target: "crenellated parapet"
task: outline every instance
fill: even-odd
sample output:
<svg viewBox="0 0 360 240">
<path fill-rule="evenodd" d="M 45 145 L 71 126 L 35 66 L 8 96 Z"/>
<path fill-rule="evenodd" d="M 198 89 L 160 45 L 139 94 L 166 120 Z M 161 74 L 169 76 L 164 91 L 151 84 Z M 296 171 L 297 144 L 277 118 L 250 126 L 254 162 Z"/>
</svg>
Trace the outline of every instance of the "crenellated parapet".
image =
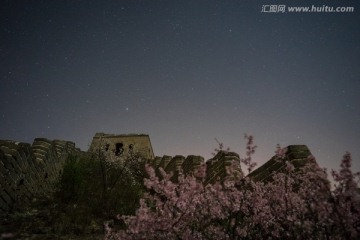
<svg viewBox="0 0 360 240">
<path fill-rule="evenodd" d="M 189 156 L 188 155 L 182 165 L 182 167 L 184 174 L 188 174 L 196 170 L 199 166 L 205 162 L 203 157 L 202 156 L 190 155 Z"/>
<path fill-rule="evenodd" d="M 185 175 L 190 174 L 203 164 L 206 164 L 206 183 L 212 183 L 219 180 L 223 180 L 228 174 L 229 167 L 233 167 L 235 171 L 236 171 L 241 175 L 243 174 L 241 170 L 240 164 L 239 155 L 233 152 L 219 151 L 217 155 L 205 162 L 203 157 L 200 156 L 190 155 L 186 157 L 179 155 L 173 157 L 165 155 L 162 157 L 156 157 L 148 162 L 154 167 L 157 172 L 159 168 L 162 168 L 165 172 L 169 173 L 173 173 L 175 177 L 181 172 Z"/>
<path fill-rule="evenodd" d="M 172 179 L 176 181 L 177 177 L 180 172 L 185 175 L 189 174 L 195 170 L 202 164 L 204 164 L 204 158 L 200 156 L 190 155 L 186 157 L 185 157 L 181 155 L 177 155 L 173 157 L 166 155 L 165 154 L 162 158 L 158 156 L 153 159 L 149 159 L 148 158 L 147 163 L 154 168 L 159 177 L 160 176 L 161 176 L 159 169 L 163 169 L 166 173 L 172 173 L 173 175 Z"/>
<path fill-rule="evenodd" d="M 55 189 L 57 183 L 62 173 L 65 162 L 69 155 L 74 153 L 79 154 L 80 150 L 75 148 L 75 144 L 69 141 L 55 140 L 50 140 L 43 138 L 36 138 L 32 145 L 13 141 L 4 140 L 0 140 L 0 213 L 7 212 L 27 204 L 37 197 L 51 194 Z M 212 158 L 206 161 L 200 156 L 190 155 L 186 157 L 179 155 L 172 157 L 166 155 L 162 157 L 153 157 L 152 149 L 148 135 L 113 135 L 97 134 L 94 138 L 92 145 L 102 143 L 102 138 L 107 139 L 109 146 L 104 150 L 122 154 L 140 151 L 145 158 L 147 163 L 154 167 L 157 173 L 160 174 L 159 169 L 161 168 L 168 173 L 173 173 L 172 180 L 177 180 L 180 173 L 186 175 L 190 174 L 204 164 L 206 168 L 206 173 L 205 184 L 212 183 L 217 181 L 221 181 L 230 176 L 229 171 L 233 173 L 231 176 L 244 176 L 240 166 L 240 159 L 237 153 L 225 151 L 220 151 Z M 284 170 L 287 161 L 291 162 L 296 168 L 300 168 L 309 162 L 309 157 L 311 153 L 306 145 L 289 145 L 283 159 L 280 159 L 277 155 L 273 157 L 267 162 L 249 174 L 248 176 L 255 181 L 260 181 L 265 182 L 270 181 L 273 174 Z"/>
<path fill-rule="evenodd" d="M 156 167 L 160 168 L 160 167 L 165 170 L 168 164 L 171 162 L 172 158 L 171 156 L 164 155 L 161 159 L 161 160 L 158 166 Z"/>
<path fill-rule="evenodd" d="M 229 176 L 229 170 L 237 176 L 244 176 L 240 164 L 240 159 L 237 153 L 225 151 L 220 151 L 213 157 L 205 162 L 203 157 L 191 155 L 185 158 L 185 157 L 179 155 L 172 157 L 166 155 L 162 157 L 156 157 L 149 162 L 156 169 L 162 168 L 168 173 L 173 172 L 176 177 L 179 171 L 180 171 L 186 175 L 194 171 L 202 164 L 206 163 L 206 178 L 205 183 L 213 183 L 220 180 L 221 181 Z M 249 174 L 247 175 L 255 181 L 259 181 L 266 182 L 271 180 L 271 176 L 276 173 L 284 170 L 287 161 L 293 164 L 295 168 L 301 168 L 310 161 L 311 152 L 306 145 L 291 145 L 286 148 L 285 157 L 281 159 L 276 155 L 264 164 Z"/>
<path fill-rule="evenodd" d="M 312 154 L 306 145 L 291 145 L 286 148 L 286 152 L 284 158 L 280 158 L 275 155 L 271 159 L 248 175 L 251 178 L 255 181 L 261 181 L 265 182 L 270 181 L 273 174 L 278 172 L 283 171 L 286 166 L 286 160 L 293 164 L 295 168 L 300 168 L 309 162 L 309 158 Z"/>
<path fill-rule="evenodd" d="M 175 157 L 171 159 L 169 163 L 166 165 L 165 170 L 167 172 L 174 172 L 182 170 L 182 166 L 185 160 L 185 157 L 180 155 L 176 155 Z"/>
<path fill-rule="evenodd" d="M 243 175 L 240 164 L 240 159 L 238 154 L 234 152 L 223 151 L 219 151 L 213 158 L 206 161 L 206 169 L 207 167 L 206 176 L 206 183 L 213 183 L 217 181 L 225 179 L 228 175 L 230 168 L 233 168 L 230 170 L 234 171 L 238 171 L 238 175 Z"/>
<path fill-rule="evenodd" d="M 153 159 L 154 155 L 149 135 L 145 134 L 116 134 L 96 133 L 92 140 L 89 151 L 91 152 L 95 151 L 99 149 L 103 149 L 107 151 L 113 152 L 116 156 L 125 158 L 136 152 L 145 158 L 149 159 Z"/>
<path fill-rule="evenodd" d="M 0 212 L 6 212 L 10 210 L 26 204 L 36 197 L 49 194 L 53 191 L 58 180 L 62 172 L 64 164 L 69 154 L 77 151 L 73 142 L 56 140 L 52 141 L 44 138 L 36 138 L 32 145 L 25 143 L 21 143 L 13 141 L 0 140 Z"/>
<path fill-rule="evenodd" d="M 35 158 L 32 152 L 31 144 L 19 143 L 12 141 L 0 141 L 0 183 L 1 187 L 0 196 L 0 211 L 7 211 L 13 206 L 15 202 L 21 203 L 26 202 L 32 198 L 37 189 L 36 184 L 37 175 L 39 168 L 38 164 L 34 160 Z M 27 172 L 31 172 L 30 176 L 27 176 Z"/>
</svg>

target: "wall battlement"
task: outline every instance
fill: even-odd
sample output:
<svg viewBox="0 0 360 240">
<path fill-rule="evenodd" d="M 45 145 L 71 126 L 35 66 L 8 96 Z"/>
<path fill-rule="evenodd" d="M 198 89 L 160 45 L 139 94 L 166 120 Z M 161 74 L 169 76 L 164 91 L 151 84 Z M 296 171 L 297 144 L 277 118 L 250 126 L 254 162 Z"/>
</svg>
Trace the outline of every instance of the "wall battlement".
<svg viewBox="0 0 360 240">
<path fill-rule="evenodd" d="M 287 147 L 285 159 L 279 160 L 277 156 L 273 156 L 271 159 L 261 166 L 256 169 L 248 175 L 251 178 L 255 181 L 259 181 L 266 182 L 271 180 L 271 176 L 275 173 L 283 170 L 286 166 L 285 162 L 288 161 L 293 164 L 295 168 L 301 168 L 309 161 L 309 157 L 313 155 L 311 153 L 306 145 L 291 145 Z"/>
<path fill-rule="evenodd" d="M 174 157 L 165 155 L 162 157 L 156 157 L 148 162 L 152 166 L 156 169 L 160 168 L 164 169 L 167 173 L 173 172 L 176 177 L 179 171 L 182 171 L 185 175 L 193 171 L 202 164 L 206 163 L 206 178 L 205 183 L 213 183 L 219 180 L 223 180 L 227 175 L 228 167 L 231 166 L 233 171 L 237 172 L 240 175 L 244 175 L 240 165 L 240 159 L 238 154 L 234 152 L 223 151 L 219 151 L 214 157 L 206 161 L 205 161 L 203 157 L 191 155 L 185 158 L 184 156 L 178 155 Z M 309 156 L 313 156 L 306 145 L 288 145 L 284 159 L 280 159 L 276 156 L 274 156 L 268 161 L 247 175 L 249 177 L 255 181 L 259 181 L 266 182 L 271 180 L 272 175 L 280 171 L 283 171 L 286 166 L 286 160 L 293 164 L 295 168 L 300 168 L 309 162 Z"/>
<path fill-rule="evenodd" d="M 25 143 L 21 143 L 13 141 L 4 140 L 0 140 L 0 212 L 5 212 L 28 203 L 34 198 L 38 196 L 51 194 L 62 172 L 65 161 L 70 153 L 78 152 L 73 142 L 57 140 L 51 141 L 44 138 L 36 138 L 32 145 Z"/>
<path fill-rule="evenodd" d="M 114 152 L 118 156 L 122 156 L 126 157 L 132 152 L 136 152 L 140 154 L 144 157 L 148 159 L 154 159 L 154 154 L 151 143 L 149 135 L 143 134 L 114 134 L 96 133 L 91 143 L 89 151 L 93 151 L 102 147 L 106 149 L 106 151 L 110 151 Z"/>
<path fill-rule="evenodd" d="M 78 154 L 82 152 L 75 148 L 75 143 L 69 141 L 53 140 L 53 141 L 43 138 L 36 138 L 32 145 L 8 140 L 0 140 L 0 213 L 5 213 L 17 208 L 30 202 L 37 197 L 51 194 L 55 190 L 56 184 L 59 180 L 66 160 L 70 154 Z M 148 163 L 156 169 L 162 168 L 168 173 L 173 172 L 175 177 L 180 171 L 184 174 L 188 174 L 194 171 L 202 164 L 206 163 L 206 183 L 212 183 L 216 181 L 224 179 L 227 175 L 227 167 L 235 163 L 235 170 L 242 174 L 239 158 L 239 154 L 232 152 L 220 151 L 213 158 L 206 161 L 200 156 L 190 155 L 186 157 L 179 155 L 174 157 L 168 156 L 158 157 L 154 157 L 149 137 L 148 135 L 122 135 L 96 134 L 89 151 L 99 147 L 103 137 L 110 140 L 110 144 L 109 148 L 116 152 L 116 143 L 123 143 L 122 147 L 129 147 L 131 143 L 135 145 L 135 150 L 141 150 Z M 256 181 L 269 181 L 274 173 L 282 170 L 286 166 L 285 161 L 287 160 L 294 164 L 295 167 L 302 167 L 308 162 L 308 158 L 311 154 L 306 145 L 291 145 L 287 147 L 286 158 L 280 161 L 275 156 L 267 162 L 249 174 L 249 177 Z"/>
</svg>

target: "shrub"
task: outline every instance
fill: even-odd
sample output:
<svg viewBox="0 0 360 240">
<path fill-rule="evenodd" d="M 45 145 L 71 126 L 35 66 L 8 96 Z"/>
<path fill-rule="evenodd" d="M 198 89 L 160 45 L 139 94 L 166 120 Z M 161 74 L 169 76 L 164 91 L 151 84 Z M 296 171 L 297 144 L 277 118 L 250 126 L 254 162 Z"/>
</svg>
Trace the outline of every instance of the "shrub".
<svg viewBox="0 0 360 240">
<path fill-rule="evenodd" d="M 358 239 L 360 235 L 360 206 L 357 182 L 360 174 L 351 172 L 351 156 L 347 153 L 343 158 L 340 172 L 333 171 L 335 186 L 331 190 L 327 176 L 326 171 L 318 167 L 313 157 L 308 158 L 310 163 L 298 170 L 288 161 L 284 170 L 275 174 L 272 181 L 265 183 L 252 181 L 249 177 L 235 178 L 228 178 L 223 182 L 217 182 L 213 184 L 205 184 L 205 166 L 201 166 L 193 175 L 186 176 L 180 175 L 177 183 L 170 181 L 171 175 L 162 171 L 162 179 L 157 178 L 154 170 L 148 165 L 146 169 L 149 175 L 145 182 L 148 192 L 140 201 L 140 206 L 135 215 L 131 216 L 119 215 L 119 219 L 123 220 L 128 227 L 124 230 L 115 230 L 106 225 L 106 239 L 281 239 Z M 252 138 L 248 138 L 247 155 L 241 161 L 250 172 L 255 164 L 250 160 L 255 149 Z M 285 150 L 278 148 L 279 157 L 283 156 Z"/>
<path fill-rule="evenodd" d="M 64 168 L 56 197 L 59 202 L 58 224 L 57 229 L 63 231 L 81 233 L 92 227 L 96 230 L 102 230 L 102 226 L 104 221 L 110 218 L 115 218 L 117 213 L 129 215 L 134 214 L 139 205 L 139 200 L 144 189 L 143 182 L 144 175 L 142 158 L 138 155 L 134 154 L 122 160 L 114 158 L 114 156 L 106 154 L 101 149 L 96 152 L 70 156 L 67 160 Z"/>
</svg>

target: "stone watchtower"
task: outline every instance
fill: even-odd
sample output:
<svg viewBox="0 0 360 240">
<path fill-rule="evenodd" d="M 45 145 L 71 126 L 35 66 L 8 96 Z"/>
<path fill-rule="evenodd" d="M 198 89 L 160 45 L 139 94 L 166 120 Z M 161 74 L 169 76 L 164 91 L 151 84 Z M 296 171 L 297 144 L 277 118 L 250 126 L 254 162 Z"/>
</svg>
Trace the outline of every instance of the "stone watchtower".
<svg viewBox="0 0 360 240">
<path fill-rule="evenodd" d="M 154 155 L 152 147 L 150 140 L 149 135 L 143 134 L 120 134 L 122 135 L 100 133 L 96 133 L 91 143 L 89 151 L 93 151 L 97 149 L 102 146 L 108 151 L 112 151 L 118 156 L 127 156 L 130 152 L 139 153 L 143 157 L 149 159 L 154 159 Z"/>
</svg>

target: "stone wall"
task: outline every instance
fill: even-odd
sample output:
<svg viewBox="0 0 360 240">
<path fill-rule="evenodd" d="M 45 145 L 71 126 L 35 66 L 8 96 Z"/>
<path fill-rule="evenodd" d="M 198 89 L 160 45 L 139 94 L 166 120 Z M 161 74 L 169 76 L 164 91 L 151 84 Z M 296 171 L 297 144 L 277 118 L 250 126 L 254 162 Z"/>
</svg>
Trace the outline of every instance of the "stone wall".
<svg viewBox="0 0 360 240">
<path fill-rule="evenodd" d="M 106 148 L 106 150 L 114 152 L 118 156 L 124 156 L 124 157 L 128 156 L 131 151 L 141 154 L 145 158 L 149 159 L 153 159 L 154 155 L 149 135 L 143 134 L 114 134 L 96 133 L 91 143 L 89 151 L 93 151 L 100 148 L 98 147 Z"/>
<path fill-rule="evenodd" d="M 256 181 L 261 181 L 265 182 L 270 181 L 273 174 L 280 171 L 283 171 L 286 165 L 285 162 L 288 161 L 293 164 L 295 168 L 300 168 L 306 164 L 309 160 L 308 156 L 311 156 L 311 152 L 306 145 L 291 145 L 287 147 L 286 155 L 284 159 L 280 159 L 276 156 L 273 157 L 263 165 L 259 167 L 248 175 L 251 178 Z"/>
<path fill-rule="evenodd" d="M 178 155 L 174 157 L 169 156 L 157 157 L 149 162 L 155 169 L 162 168 L 168 173 L 173 172 L 176 177 L 180 169 L 185 175 L 193 171 L 202 164 L 206 162 L 206 178 L 205 183 L 213 183 L 216 181 L 223 180 L 226 176 L 229 168 L 231 165 L 231 171 L 235 172 L 239 176 L 244 175 L 241 169 L 239 156 L 237 153 L 224 151 L 220 151 L 212 158 L 205 162 L 203 157 L 191 155 L 185 158 L 184 156 Z M 308 156 L 311 156 L 311 152 L 306 145 L 291 145 L 287 147 L 286 157 L 283 159 L 279 159 L 275 156 L 252 172 L 248 176 L 255 181 L 261 181 L 266 182 L 271 180 L 271 176 L 275 173 L 283 170 L 286 165 L 285 161 L 290 161 L 296 168 L 300 168 L 306 164 L 309 160 Z"/>
<path fill-rule="evenodd" d="M 162 157 L 156 157 L 153 159 L 149 160 L 149 164 L 153 166 L 157 171 L 160 167 L 167 173 L 173 173 L 175 179 L 180 171 L 186 175 L 192 172 L 197 169 L 200 165 L 205 163 L 204 158 L 200 156 L 190 155 L 186 157 L 179 155 L 173 157 L 165 155 Z M 238 171 L 240 175 L 242 173 L 241 168 L 239 162 L 239 156 L 237 153 L 224 151 L 220 151 L 217 155 L 210 159 L 206 161 L 206 176 L 205 183 L 212 183 L 219 180 L 223 180 L 227 175 L 227 169 L 230 165 L 236 168 L 232 170 Z"/>
<path fill-rule="evenodd" d="M 26 204 L 36 197 L 49 194 L 54 190 L 54 186 L 58 180 L 62 172 L 64 163 L 70 153 L 79 151 L 73 142 L 56 140 L 52 141 L 44 138 L 36 138 L 32 145 L 25 143 L 21 143 L 12 141 L 0 140 L 0 213 L 8 211 Z"/>
<path fill-rule="evenodd" d="M 62 173 L 64 164 L 69 154 L 74 153 L 79 153 L 80 149 L 75 149 L 74 142 L 56 140 L 52 141 L 44 138 L 36 138 L 32 145 L 25 143 L 21 143 L 10 141 L 0 140 L 0 213 L 7 212 L 28 203 L 38 196 L 51 194 Z M 205 162 L 203 157 L 192 155 L 186 157 L 179 155 L 174 157 L 168 156 L 147 158 L 148 163 L 158 171 L 160 167 L 168 173 L 173 172 L 175 181 L 179 173 L 188 174 L 194 171 L 202 164 L 206 163 L 206 178 L 205 183 L 212 183 L 226 178 L 230 165 L 232 171 L 238 172 L 239 176 L 243 174 L 240 166 L 239 155 L 233 152 L 219 151 L 217 155 Z M 288 160 L 298 168 L 306 164 L 311 153 L 306 145 L 291 145 L 287 147 L 286 158 L 281 160 L 275 156 L 247 176 L 256 181 L 269 181 L 274 173 L 281 171 L 286 166 L 285 161 Z M 122 139 L 125 144 L 139 143 L 138 149 L 145 149 L 149 156 L 153 156 L 151 145 L 148 135 L 139 135 L 133 136 L 125 135 L 110 135 L 109 138 L 116 142 Z M 100 135 L 96 135 L 93 140 L 92 147 L 94 149 L 100 141 Z"/>
<path fill-rule="evenodd" d="M 224 179 L 228 174 L 229 169 L 231 166 L 231 171 L 235 171 L 238 172 L 238 175 L 243 175 L 243 173 L 241 169 L 239 156 L 237 153 L 224 151 L 219 151 L 213 158 L 206 161 L 206 165 L 207 169 L 206 174 L 206 183 L 213 183 L 220 180 L 220 181 Z"/>
<path fill-rule="evenodd" d="M 162 157 L 156 157 L 153 159 L 149 159 L 148 162 L 156 171 L 160 177 L 159 167 L 160 168 L 161 168 L 167 173 L 173 173 L 173 180 L 176 180 L 178 175 L 180 171 L 184 174 L 189 174 L 202 164 L 204 163 L 204 158 L 200 156 L 190 155 L 185 158 L 185 157 L 181 155 L 177 155 L 173 157 L 165 155 Z"/>
</svg>

